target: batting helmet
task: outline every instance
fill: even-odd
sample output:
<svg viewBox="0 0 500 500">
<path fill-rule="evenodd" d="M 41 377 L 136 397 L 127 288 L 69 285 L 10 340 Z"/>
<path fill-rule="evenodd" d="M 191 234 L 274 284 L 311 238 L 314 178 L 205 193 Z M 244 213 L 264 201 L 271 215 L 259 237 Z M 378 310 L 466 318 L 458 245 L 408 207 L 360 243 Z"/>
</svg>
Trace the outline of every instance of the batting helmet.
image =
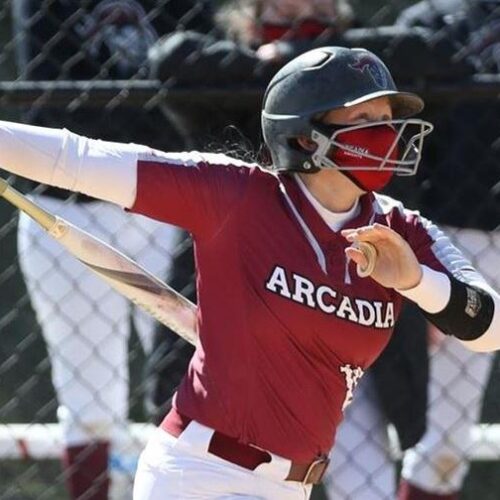
<svg viewBox="0 0 500 500">
<path fill-rule="evenodd" d="M 317 125 L 316 116 L 333 109 L 347 107 L 386 95 L 390 101 L 393 113 L 392 123 L 408 123 L 407 118 L 421 111 L 424 105 L 420 97 L 412 93 L 398 91 L 389 71 L 383 62 L 371 52 L 360 48 L 351 49 L 331 46 L 311 50 L 297 57 L 280 69 L 270 82 L 265 93 L 261 118 L 264 140 L 270 151 L 274 169 L 298 171 L 313 173 L 322 168 L 339 168 L 339 170 L 353 170 L 348 167 L 339 167 L 320 155 L 314 154 L 299 147 L 293 139 L 303 135 L 316 141 L 320 138 L 328 143 L 319 149 L 327 151 L 329 146 L 336 145 L 333 136 L 327 135 Z M 417 125 L 425 124 L 418 135 L 420 139 L 419 148 L 418 158 L 411 161 L 412 168 L 407 167 L 408 160 L 403 160 L 403 169 L 399 160 L 391 160 L 388 169 L 396 172 L 408 174 L 413 173 L 420 158 L 421 138 L 432 130 L 432 124 L 415 119 L 410 121 Z M 415 152 L 414 140 L 410 149 Z"/>
</svg>

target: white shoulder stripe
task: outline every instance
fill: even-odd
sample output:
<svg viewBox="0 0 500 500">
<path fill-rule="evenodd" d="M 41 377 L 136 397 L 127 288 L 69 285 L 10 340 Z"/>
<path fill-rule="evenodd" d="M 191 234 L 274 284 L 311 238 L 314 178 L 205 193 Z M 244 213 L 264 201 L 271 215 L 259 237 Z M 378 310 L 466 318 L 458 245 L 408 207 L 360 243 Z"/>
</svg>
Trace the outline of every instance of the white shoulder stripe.
<svg viewBox="0 0 500 500">
<path fill-rule="evenodd" d="M 204 164 L 224 166 L 247 167 L 257 167 L 257 163 L 251 163 L 240 160 L 221 153 L 211 153 L 195 151 L 185 152 L 165 152 L 158 150 L 150 149 L 139 154 L 138 160 L 143 161 L 164 162 L 172 165 L 187 166 L 195 166 L 200 164 Z"/>
</svg>

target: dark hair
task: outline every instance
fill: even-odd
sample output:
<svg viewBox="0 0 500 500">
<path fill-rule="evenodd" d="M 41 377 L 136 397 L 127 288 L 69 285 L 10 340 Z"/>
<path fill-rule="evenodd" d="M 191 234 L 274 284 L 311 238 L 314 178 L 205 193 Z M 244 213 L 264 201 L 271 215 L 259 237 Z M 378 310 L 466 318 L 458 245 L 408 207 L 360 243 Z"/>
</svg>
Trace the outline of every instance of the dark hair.
<svg viewBox="0 0 500 500">
<path fill-rule="evenodd" d="M 264 167 L 271 166 L 271 157 L 268 149 L 262 140 L 257 145 L 248 137 L 235 125 L 227 125 L 222 131 L 222 135 L 207 139 L 206 143 L 202 148 L 202 150 L 213 153 L 221 153 L 245 162 L 252 163 L 256 163 Z"/>
</svg>

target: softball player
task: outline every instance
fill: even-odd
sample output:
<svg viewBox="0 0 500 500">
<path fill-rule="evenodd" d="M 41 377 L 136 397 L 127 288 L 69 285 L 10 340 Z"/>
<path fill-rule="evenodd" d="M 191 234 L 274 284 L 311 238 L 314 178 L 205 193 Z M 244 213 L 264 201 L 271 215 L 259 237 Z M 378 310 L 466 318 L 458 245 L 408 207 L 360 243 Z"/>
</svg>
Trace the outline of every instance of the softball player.
<svg viewBox="0 0 500 500">
<path fill-rule="evenodd" d="M 0 164 L 13 173 L 108 200 L 135 212 L 189 229 L 194 238 L 197 273 L 199 343 L 170 411 L 141 455 L 134 490 L 135 499 L 224 498 L 306 499 L 325 472 L 336 429 L 362 375 L 387 344 L 404 299 L 414 300 L 435 325 L 474 351 L 489 351 L 500 348 L 500 298 L 434 224 L 388 197 L 376 193 L 396 174 L 415 173 L 424 137 L 433 126 L 412 116 L 424 106 L 419 96 L 398 91 L 384 63 L 364 49 L 324 47 L 303 54 L 284 66 L 271 81 L 264 97 L 262 120 L 264 139 L 272 156 L 272 167 L 266 169 L 218 154 L 189 153 L 169 154 L 139 146 L 94 141 L 65 131 L 1 122 L 0 127 Z M 375 245 L 378 255 L 369 279 L 357 275 L 357 266 L 367 267 L 368 261 L 356 245 L 365 241 Z"/>
</svg>

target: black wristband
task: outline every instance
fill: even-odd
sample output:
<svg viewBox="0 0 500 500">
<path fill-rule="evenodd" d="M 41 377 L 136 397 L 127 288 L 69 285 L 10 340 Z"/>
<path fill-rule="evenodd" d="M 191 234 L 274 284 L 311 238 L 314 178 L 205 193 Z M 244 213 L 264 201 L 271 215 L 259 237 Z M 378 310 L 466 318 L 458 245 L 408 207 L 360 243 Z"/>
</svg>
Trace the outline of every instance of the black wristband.
<svg viewBox="0 0 500 500">
<path fill-rule="evenodd" d="M 427 319 L 445 334 L 454 336 L 461 340 L 468 341 L 479 338 L 488 328 L 491 324 L 494 312 L 494 302 L 489 293 L 477 287 L 470 285 L 458 280 L 454 277 L 450 277 L 451 286 L 450 299 L 446 307 L 441 312 L 434 314 L 423 312 Z"/>
</svg>

